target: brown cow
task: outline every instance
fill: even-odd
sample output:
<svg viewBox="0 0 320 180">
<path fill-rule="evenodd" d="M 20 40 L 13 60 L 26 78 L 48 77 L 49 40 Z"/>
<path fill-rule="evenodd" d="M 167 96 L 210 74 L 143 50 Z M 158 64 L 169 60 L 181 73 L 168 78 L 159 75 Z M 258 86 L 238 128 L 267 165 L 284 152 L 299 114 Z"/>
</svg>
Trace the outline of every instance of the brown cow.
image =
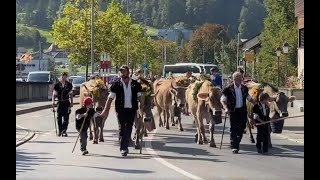
<svg viewBox="0 0 320 180">
<path fill-rule="evenodd" d="M 283 92 L 279 92 L 279 90 L 271 85 L 266 83 L 264 87 L 258 90 L 258 95 L 262 92 L 264 93 L 268 93 L 272 100 L 269 104 L 270 109 L 270 113 L 269 115 L 271 120 L 273 119 L 277 119 L 281 117 L 288 117 L 289 115 L 287 110 L 289 102 L 293 102 L 296 98 L 295 96 L 289 96 L 291 97 L 286 96 Z M 252 115 L 252 104 L 247 102 L 248 117 L 248 121 L 247 128 L 249 131 L 249 136 L 252 143 L 256 143 L 253 137 L 251 129 L 253 128 L 252 124 L 252 118 L 250 118 Z M 272 147 L 271 140 L 270 138 L 269 141 L 269 146 Z M 279 121 L 282 122 L 283 124 L 283 121 Z"/>
<path fill-rule="evenodd" d="M 180 112 L 178 115 L 177 113 L 179 123 L 179 127 L 180 131 L 184 131 L 183 130 L 181 122 L 181 109 L 184 105 L 185 103 L 185 89 L 187 88 L 181 87 L 177 87 L 174 79 L 169 79 L 171 80 L 161 80 L 155 81 L 154 86 L 154 88 L 155 94 L 154 94 L 150 96 L 154 96 L 154 102 L 157 107 L 157 108 L 159 115 L 159 127 L 165 125 L 166 129 L 169 129 L 169 118 L 171 119 L 171 123 L 173 127 L 175 125 L 174 118 L 174 108 L 178 109 L 179 110 L 180 108 Z M 164 121 L 164 125 L 161 117 L 161 113 L 163 113 Z"/>
<path fill-rule="evenodd" d="M 220 98 L 222 95 L 221 89 L 219 87 L 215 87 L 211 82 L 206 80 L 207 81 L 198 81 L 194 83 L 190 84 L 186 91 L 186 96 L 187 102 L 191 112 L 194 117 L 197 130 L 196 140 L 198 144 L 209 143 L 205 135 L 205 130 L 203 122 L 203 119 L 206 119 L 208 125 L 210 122 L 210 147 L 216 147 L 216 146 L 213 134 L 214 134 L 215 123 L 215 118 L 217 118 L 216 120 L 221 120 L 222 109 L 222 105 L 220 101 Z M 199 89 L 195 100 L 194 93 L 194 89 L 198 83 L 203 83 Z"/>
<path fill-rule="evenodd" d="M 101 79 L 92 79 L 88 81 L 83 83 L 80 87 L 80 105 L 82 108 L 83 100 L 86 96 L 91 96 L 93 99 L 94 103 L 94 107 L 100 107 L 104 108 L 109 93 L 108 90 L 105 85 Z M 97 124 L 95 119 L 92 119 L 91 124 L 89 129 L 90 131 L 89 139 L 91 140 L 93 139 L 93 144 L 98 144 L 98 137 L 100 142 L 104 142 L 103 131 L 104 126 L 105 122 L 106 119 L 102 119 L 102 122 L 98 122 Z M 96 126 L 98 125 L 99 127 Z M 91 132 L 93 131 L 94 133 Z"/>
</svg>

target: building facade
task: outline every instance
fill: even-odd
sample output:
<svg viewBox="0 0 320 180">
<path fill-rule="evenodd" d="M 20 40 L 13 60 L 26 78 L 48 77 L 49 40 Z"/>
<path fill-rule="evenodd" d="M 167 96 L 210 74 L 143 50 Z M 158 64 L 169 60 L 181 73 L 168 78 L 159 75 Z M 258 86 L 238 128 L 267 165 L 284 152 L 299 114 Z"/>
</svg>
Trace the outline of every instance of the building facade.
<svg viewBox="0 0 320 180">
<path fill-rule="evenodd" d="M 304 88 L 304 0 L 295 0 L 295 15 L 298 20 L 298 59 L 298 76 L 301 80 L 301 87 Z"/>
</svg>

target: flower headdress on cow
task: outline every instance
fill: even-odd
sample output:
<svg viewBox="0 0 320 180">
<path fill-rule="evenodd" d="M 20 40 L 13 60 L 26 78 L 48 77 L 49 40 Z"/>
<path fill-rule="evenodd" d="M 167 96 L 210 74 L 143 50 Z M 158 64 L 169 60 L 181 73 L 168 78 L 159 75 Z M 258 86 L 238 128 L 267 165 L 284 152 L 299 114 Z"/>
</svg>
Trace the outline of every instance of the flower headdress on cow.
<svg viewBox="0 0 320 180">
<path fill-rule="evenodd" d="M 100 90 L 107 89 L 107 88 L 104 82 L 101 77 L 97 77 L 99 78 L 96 78 L 95 82 L 96 84 L 92 89 L 92 91 L 91 89 L 93 95 L 97 97 L 101 96 L 100 95 Z"/>
</svg>

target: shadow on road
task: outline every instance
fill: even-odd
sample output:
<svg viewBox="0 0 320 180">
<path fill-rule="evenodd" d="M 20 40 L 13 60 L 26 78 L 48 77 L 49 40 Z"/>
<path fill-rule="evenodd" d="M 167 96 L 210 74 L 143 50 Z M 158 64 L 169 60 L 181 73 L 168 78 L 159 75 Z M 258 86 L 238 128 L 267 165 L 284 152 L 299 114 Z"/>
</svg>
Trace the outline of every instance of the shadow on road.
<svg viewBox="0 0 320 180">
<path fill-rule="evenodd" d="M 23 152 L 23 150 L 17 149 L 16 152 L 16 175 L 19 175 L 19 173 L 22 173 L 26 171 L 35 170 L 31 167 L 33 166 L 42 164 L 45 162 L 50 162 L 50 161 L 55 158 L 44 158 L 38 157 L 44 154 L 50 154 L 48 153 L 31 153 Z"/>
<path fill-rule="evenodd" d="M 57 164 L 44 164 L 47 165 L 63 166 L 74 167 L 78 167 L 89 168 L 105 170 L 113 171 L 121 173 L 136 174 L 155 173 L 153 172 L 155 171 L 143 170 L 127 169 L 110 168 L 99 167 L 93 166 L 89 166 L 73 165 Z"/>
</svg>

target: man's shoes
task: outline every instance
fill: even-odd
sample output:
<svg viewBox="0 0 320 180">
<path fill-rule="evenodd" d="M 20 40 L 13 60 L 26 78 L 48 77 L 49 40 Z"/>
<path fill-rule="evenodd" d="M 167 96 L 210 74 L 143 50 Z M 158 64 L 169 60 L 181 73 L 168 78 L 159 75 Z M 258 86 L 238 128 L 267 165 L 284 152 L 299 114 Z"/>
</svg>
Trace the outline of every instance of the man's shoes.
<svg viewBox="0 0 320 180">
<path fill-rule="evenodd" d="M 127 156 L 128 152 L 128 150 L 121 150 L 121 155 L 123 156 Z"/>
<path fill-rule="evenodd" d="M 85 155 L 89 153 L 87 150 L 83 150 L 85 151 L 82 151 L 82 155 Z"/>
<path fill-rule="evenodd" d="M 238 154 L 239 150 L 237 149 L 232 149 L 233 154 Z"/>
<path fill-rule="evenodd" d="M 264 155 L 268 155 L 269 154 L 268 151 L 265 151 L 261 153 Z"/>
<path fill-rule="evenodd" d="M 68 137 L 68 136 L 66 132 L 63 132 L 62 135 L 64 137 Z"/>
<path fill-rule="evenodd" d="M 261 154 L 262 152 L 262 150 L 261 149 L 257 149 L 257 152 Z"/>
<path fill-rule="evenodd" d="M 59 131 L 58 134 L 59 137 L 63 134 Z"/>
</svg>

